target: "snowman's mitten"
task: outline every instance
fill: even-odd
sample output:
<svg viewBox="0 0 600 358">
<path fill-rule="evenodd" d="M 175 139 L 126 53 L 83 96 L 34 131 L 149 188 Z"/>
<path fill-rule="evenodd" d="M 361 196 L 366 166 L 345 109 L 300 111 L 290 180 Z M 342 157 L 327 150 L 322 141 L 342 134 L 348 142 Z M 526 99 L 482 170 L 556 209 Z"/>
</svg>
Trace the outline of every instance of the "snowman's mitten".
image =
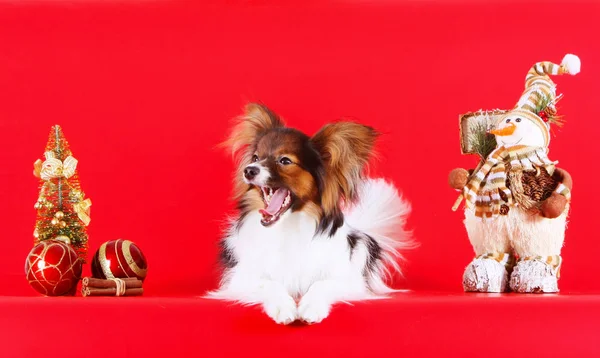
<svg viewBox="0 0 600 358">
<path fill-rule="evenodd" d="M 466 185 L 468 181 L 470 175 L 469 171 L 462 168 L 456 168 L 451 171 L 448 178 L 448 182 L 450 186 L 454 189 L 458 190 L 462 190 Z"/>
<path fill-rule="evenodd" d="M 555 168 L 555 170 L 553 174 L 553 178 L 559 183 L 561 183 L 565 186 L 571 191 L 572 189 L 573 183 L 571 175 L 565 170 L 559 168 Z"/>
<path fill-rule="evenodd" d="M 541 209 L 542 215 L 546 218 L 553 219 L 559 217 L 564 211 L 569 200 L 563 195 L 559 194 L 555 192 L 552 195 L 542 202 Z"/>
<path fill-rule="evenodd" d="M 552 177 L 559 183 L 554 193 L 541 203 L 541 212 L 544 217 L 552 219 L 561 215 L 564 211 L 570 199 L 572 186 L 572 179 L 569 173 L 562 169 L 556 168 Z"/>
</svg>

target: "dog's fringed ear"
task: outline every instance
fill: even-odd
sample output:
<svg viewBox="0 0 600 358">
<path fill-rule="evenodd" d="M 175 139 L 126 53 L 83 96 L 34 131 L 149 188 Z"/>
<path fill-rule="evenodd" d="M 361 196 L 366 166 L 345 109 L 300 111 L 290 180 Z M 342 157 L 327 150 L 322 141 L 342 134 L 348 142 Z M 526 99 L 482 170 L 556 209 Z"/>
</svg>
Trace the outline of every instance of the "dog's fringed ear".
<svg viewBox="0 0 600 358">
<path fill-rule="evenodd" d="M 274 128 L 283 127 L 284 125 L 280 118 L 266 106 L 256 103 L 249 103 L 245 108 L 244 114 L 236 118 L 234 127 L 228 139 L 222 143 L 222 146 L 229 148 L 234 155 L 238 153 L 251 144 L 256 142 L 258 138 L 269 130 Z"/>
<path fill-rule="evenodd" d="M 245 166 L 249 163 L 252 156 L 252 145 L 256 143 L 261 136 L 271 129 L 283 127 L 284 123 L 277 115 L 264 105 L 255 103 L 249 103 L 245 108 L 244 114 L 236 118 L 233 130 L 227 140 L 220 145 L 229 149 L 237 162 L 238 169 L 235 173 L 234 178 L 234 199 L 240 200 L 247 191 L 249 186 L 242 180 L 241 174 Z"/>
<path fill-rule="evenodd" d="M 353 122 L 340 122 L 326 125 L 310 139 L 314 146 L 320 154 L 326 168 L 326 172 L 323 185 L 322 202 L 323 209 L 330 213 L 336 211 L 339 207 L 340 200 L 352 201 L 356 200 L 358 187 L 363 176 L 364 171 L 368 164 L 370 158 L 373 154 L 375 144 L 378 134 L 373 128 Z"/>
</svg>

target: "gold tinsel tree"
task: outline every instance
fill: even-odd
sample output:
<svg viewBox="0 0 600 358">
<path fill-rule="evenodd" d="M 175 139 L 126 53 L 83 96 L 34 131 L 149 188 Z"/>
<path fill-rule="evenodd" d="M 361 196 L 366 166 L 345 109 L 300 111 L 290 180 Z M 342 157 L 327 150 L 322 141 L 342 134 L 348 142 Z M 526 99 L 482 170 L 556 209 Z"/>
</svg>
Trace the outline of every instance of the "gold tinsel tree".
<svg viewBox="0 0 600 358">
<path fill-rule="evenodd" d="M 43 160 L 38 159 L 34 164 L 34 175 L 40 179 L 40 190 L 39 197 L 34 207 L 37 211 L 37 216 L 34 233 L 35 244 L 45 240 L 54 239 L 60 240 L 70 243 L 82 260 L 86 260 L 88 237 L 86 228 L 90 221 L 89 211 L 91 204 L 90 199 L 85 199 L 84 194 L 80 187 L 76 169 L 77 161 L 73 156 L 60 126 L 56 125 L 51 129 L 45 151 Z"/>
</svg>

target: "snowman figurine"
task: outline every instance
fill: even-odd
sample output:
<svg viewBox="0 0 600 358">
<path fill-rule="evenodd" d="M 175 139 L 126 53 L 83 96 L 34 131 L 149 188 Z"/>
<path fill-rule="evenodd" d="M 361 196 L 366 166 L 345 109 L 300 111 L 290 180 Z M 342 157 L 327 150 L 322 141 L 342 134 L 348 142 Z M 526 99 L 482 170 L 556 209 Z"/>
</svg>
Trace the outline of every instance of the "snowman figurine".
<svg viewBox="0 0 600 358">
<path fill-rule="evenodd" d="M 549 75 L 576 74 L 580 71 L 580 60 L 576 55 L 567 54 L 560 65 L 549 62 L 537 62 L 527 73 L 524 92 L 514 109 L 504 114 L 489 132 L 494 135 L 497 145 L 473 171 L 457 168 L 450 173 L 449 184 L 453 188 L 462 192 L 459 200 L 465 199 L 465 226 L 476 257 L 466 268 L 463 278 L 464 291 L 485 292 L 504 292 L 510 290 L 523 293 L 534 292 L 558 292 L 558 281 L 562 259 L 560 255 L 564 239 L 572 185 L 571 177 L 566 171 L 556 167 L 557 162 L 552 161 L 547 157 L 550 138 L 550 125 L 558 120 L 555 104 L 557 100 L 555 85 Z"/>
</svg>

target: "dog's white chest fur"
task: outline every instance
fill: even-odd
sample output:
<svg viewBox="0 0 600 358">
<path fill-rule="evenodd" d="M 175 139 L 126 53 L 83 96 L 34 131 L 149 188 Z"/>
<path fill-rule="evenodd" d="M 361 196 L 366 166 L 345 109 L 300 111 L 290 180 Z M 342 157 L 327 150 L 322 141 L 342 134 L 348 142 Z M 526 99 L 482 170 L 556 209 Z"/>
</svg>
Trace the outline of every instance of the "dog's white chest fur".
<svg viewBox="0 0 600 358">
<path fill-rule="evenodd" d="M 360 186 L 359 201 L 344 212 L 342 225 L 335 230 L 330 227 L 322 233 L 317 229 L 318 219 L 303 211 L 285 212 L 278 221 L 267 227 L 261 224 L 261 214 L 257 211 L 252 211 L 233 221 L 223 243 L 223 257 L 227 266 L 219 290 L 209 294 L 211 298 L 233 300 L 247 304 L 261 304 L 265 312 L 278 323 L 289 323 L 296 319 L 312 323 L 319 322 L 328 315 L 332 304 L 336 302 L 366 299 L 380 296 L 393 291 L 385 284 L 386 264 L 393 269 L 399 269 L 395 260 L 398 255 L 397 249 L 410 244 L 409 236 L 403 229 L 405 218 L 410 210 L 409 204 L 401 200 L 395 188 L 383 180 L 367 180 Z"/>
<path fill-rule="evenodd" d="M 335 262 L 340 259 L 348 261 L 350 254 L 346 239 L 348 229 L 346 225 L 340 227 L 334 236 L 328 237 L 319 234 L 315 235 L 316 223 L 313 218 L 301 212 L 285 214 L 280 221 L 269 227 L 264 227 L 260 222 L 260 215 L 257 211 L 246 216 L 237 234 L 232 236 L 228 240 L 228 246 L 234 248 L 234 254 L 238 259 L 236 270 L 244 271 L 252 274 L 252 276 L 275 281 L 281 283 L 291 295 L 297 296 L 305 293 L 314 281 L 327 278 L 331 275 L 341 276 L 344 272 L 335 272 L 348 268 Z"/>
</svg>

